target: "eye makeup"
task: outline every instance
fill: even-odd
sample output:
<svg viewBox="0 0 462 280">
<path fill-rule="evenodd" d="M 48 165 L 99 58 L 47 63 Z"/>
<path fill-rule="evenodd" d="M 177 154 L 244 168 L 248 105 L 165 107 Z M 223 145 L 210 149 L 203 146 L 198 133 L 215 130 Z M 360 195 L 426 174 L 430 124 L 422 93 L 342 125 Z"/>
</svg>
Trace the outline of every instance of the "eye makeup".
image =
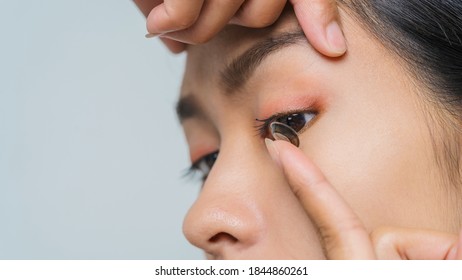
<svg viewBox="0 0 462 280">
<path fill-rule="evenodd" d="M 193 176 L 196 172 L 200 174 L 201 176 L 201 182 L 205 181 L 209 173 L 218 157 L 219 153 L 219 151 L 215 151 L 202 157 L 195 162 L 186 170 L 185 175 L 186 176 Z"/>
<path fill-rule="evenodd" d="M 298 148 L 300 144 L 299 134 L 306 130 L 311 124 L 313 120 L 319 113 L 312 109 L 298 109 L 289 111 L 277 113 L 266 119 L 262 120 L 257 119 L 255 120 L 262 123 L 256 126 L 258 132 L 258 136 L 262 138 L 270 138 L 274 140 L 281 140 L 289 142 Z M 204 155 L 193 162 L 187 173 L 188 174 L 193 174 L 197 172 L 198 174 L 202 175 L 202 181 L 205 181 L 219 155 L 219 151 L 217 150 L 206 153 L 203 149 Z M 198 151 L 196 154 L 200 154 Z"/>
</svg>

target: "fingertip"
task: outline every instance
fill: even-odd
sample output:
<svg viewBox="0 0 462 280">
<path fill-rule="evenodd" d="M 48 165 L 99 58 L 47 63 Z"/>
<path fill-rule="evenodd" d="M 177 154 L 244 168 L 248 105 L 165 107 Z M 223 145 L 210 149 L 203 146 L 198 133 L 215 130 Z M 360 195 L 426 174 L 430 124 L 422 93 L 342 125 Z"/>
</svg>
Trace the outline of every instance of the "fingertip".
<svg viewBox="0 0 462 280">
<path fill-rule="evenodd" d="M 268 138 L 265 138 L 265 144 L 269 153 L 270 156 L 275 163 L 280 167 L 281 167 L 279 159 L 279 153 L 278 149 L 275 144 L 274 141 Z"/>
<path fill-rule="evenodd" d="M 161 40 L 170 51 L 171 52 L 175 54 L 178 54 L 182 52 L 186 49 L 186 44 L 181 42 L 180 42 L 167 38 L 160 37 Z"/>
<path fill-rule="evenodd" d="M 303 151 L 289 142 L 280 140 L 277 140 L 272 142 L 274 147 L 278 152 L 278 156 L 279 164 L 290 181 L 298 181 L 302 179 L 306 182 L 311 182 L 318 181 L 324 178 L 320 171 L 308 157 L 307 155 L 302 152 Z"/>
<path fill-rule="evenodd" d="M 163 9 L 163 5 L 157 5 L 153 7 L 152 8 L 149 12 L 146 17 L 146 26 L 149 32 L 152 33 L 161 33 L 162 31 L 157 29 L 156 27 L 157 27 L 159 19 L 160 10 Z"/>
<path fill-rule="evenodd" d="M 347 48 L 345 39 L 342 31 L 337 21 L 332 21 L 332 22 L 328 24 L 325 30 L 325 37 L 329 46 L 329 50 L 331 51 L 331 56 L 336 57 L 343 55 L 346 52 Z"/>
<path fill-rule="evenodd" d="M 290 176 L 289 172 L 292 173 L 293 168 L 295 165 L 299 165 L 300 159 L 300 153 L 303 157 L 305 155 L 295 146 L 289 142 L 282 140 L 273 140 L 266 138 L 265 143 L 267 147 L 269 153 L 274 162 L 281 168 L 285 174 Z"/>
<path fill-rule="evenodd" d="M 347 47 L 346 40 L 339 22 L 339 15 L 337 5 L 335 1 L 316 0 L 310 1 L 298 1 L 292 0 L 296 16 L 310 44 L 320 53 L 329 57 L 339 57 L 345 54 Z"/>
<path fill-rule="evenodd" d="M 274 140 L 276 141 L 271 141 L 272 143 L 273 149 L 278 151 L 278 153 L 277 153 L 280 166 L 283 167 L 286 165 L 291 165 L 295 163 L 296 162 L 291 162 L 298 159 L 300 153 L 303 154 L 300 149 L 295 146 L 289 142 L 288 141 L 280 140 Z"/>
</svg>

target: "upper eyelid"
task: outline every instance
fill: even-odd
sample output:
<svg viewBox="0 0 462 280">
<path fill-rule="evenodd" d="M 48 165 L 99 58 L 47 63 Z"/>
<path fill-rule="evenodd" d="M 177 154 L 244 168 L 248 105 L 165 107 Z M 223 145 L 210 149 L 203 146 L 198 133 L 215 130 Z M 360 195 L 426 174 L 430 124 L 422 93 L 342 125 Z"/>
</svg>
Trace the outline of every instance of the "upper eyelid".
<svg viewBox="0 0 462 280">
<path fill-rule="evenodd" d="M 255 127 L 259 136 L 263 137 L 267 137 L 267 133 L 268 127 L 273 120 L 278 118 L 287 116 L 295 114 L 301 114 L 310 113 L 314 114 L 314 116 L 307 124 L 304 128 L 297 132 L 299 133 L 303 133 L 307 127 L 310 127 L 317 118 L 319 114 L 319 111 L 315 110 L 310 107 L 311 108 L 303 109 L 296 109 L 277 113 L 265 119 L 261 119 L 261 120 L 257 118 L 256 121 L 260 122 L 260 124 L 257 124 Z"/>
<path fill-rule="evenodd" d="M 311 113 L 316 115 L 320 113 L 319 112 L 313 109 L 293 109 L 295 110 L 291 110 L 283 112 L 279 112 L 270 116 L 270 117 L 264 119 L 260 119 L 256 118 L 256 121 L 261 122 L 268 124 L 271 121 L 278 118 L 288 116 L 294 114 Z"/>
<path fill-rule="evenodd" d="M 205 154 L 197 159 L 197 160 L 192 163 L 191 162 L 190 169 L 199 170 L 199 166 L 198 168 L 199 163 L 207 157 L 213 154 L 218 153 L 219 155 L 219 150 L 216 150 L 210 153 Z"/>
</svg>

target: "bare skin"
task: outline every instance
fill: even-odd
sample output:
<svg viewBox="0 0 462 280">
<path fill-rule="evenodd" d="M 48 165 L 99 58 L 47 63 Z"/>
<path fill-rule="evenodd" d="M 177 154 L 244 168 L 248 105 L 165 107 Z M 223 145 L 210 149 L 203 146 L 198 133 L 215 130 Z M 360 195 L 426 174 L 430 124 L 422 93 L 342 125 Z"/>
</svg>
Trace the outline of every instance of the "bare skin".
<svg viewBox="0 0 462 280">
<path fill-rule="evenodd" d="M 431 134 L 428 129 L 425 110 L 439 110 L 434 105 L 425 103 L 418 83 L 406 71 L 399 59 L 377 42 L 354 20 L 344 13 L 340 13 L 345 35 L 349 42 L 347 55 L 334 59 L 320 55 L 306 41 L 293 13 L 288 12 L 271 28 L 255 30 L 229 26 L 208 43 L 187 48 L 188 59 L 181 94 L 183 109 L 180 115 L 190 151 L 191 162 L 207 164 L 210 168 L 199 196 L 184 220 L 184 232 L 189 241 L 205 251 L 211 259 L 462 259 L 459 208 L 450 197 L 458 197 L 460 192 L 442 184 L 445 175 L 435 162 Z M 255 129 L 262 122 L 256 121 L 294 113 L 303 115 L 307 121 L 305 127 L 299 131 L 300 148 L 283 141 L 264 141 L 269 136 Z M 290 42 L 268 54 L 250 70 L 242 70 L 224 79 L 221 73 L 231 73 L 230 62 L 252 49 L 254 55 L 270 42 Z M 216 159 L 204 161 L 216 153 Z"/>
</svg>

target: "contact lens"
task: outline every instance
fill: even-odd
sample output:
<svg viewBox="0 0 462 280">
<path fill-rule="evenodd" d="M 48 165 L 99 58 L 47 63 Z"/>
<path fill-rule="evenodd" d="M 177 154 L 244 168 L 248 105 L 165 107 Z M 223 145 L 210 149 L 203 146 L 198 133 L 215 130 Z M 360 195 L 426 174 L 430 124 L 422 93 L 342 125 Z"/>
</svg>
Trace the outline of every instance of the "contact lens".
<svg viewBox="0 0 462 280">
<path fill-rule="evenodd" d="M 272 122 L 270 125 L 270 130 L 272 135 L 275 140 L 281 140 L 286 141 L 291 143 L 297 147 L 299 147 L 299 140 L 297 132 L 287 125 L 284 124 L 279 122 Z"/>
</svg>

